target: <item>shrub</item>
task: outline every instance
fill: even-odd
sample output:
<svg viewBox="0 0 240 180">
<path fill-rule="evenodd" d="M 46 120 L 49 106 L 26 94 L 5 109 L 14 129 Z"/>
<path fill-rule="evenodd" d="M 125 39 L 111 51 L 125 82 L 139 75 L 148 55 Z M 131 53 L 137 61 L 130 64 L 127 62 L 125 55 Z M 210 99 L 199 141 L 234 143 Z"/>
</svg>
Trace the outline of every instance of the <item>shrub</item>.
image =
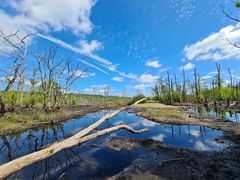
<svg viewBox="0 0 240 180">
<path fill-rule="evenodd" d="M 138 101 L 144 98 L 145 98 L 145 96 L 141 94 L 135 96 L 130 100 L 129 105 L 133 104 Z M 141 102 L 143 103 L 146 101 Z"/>
</svg>

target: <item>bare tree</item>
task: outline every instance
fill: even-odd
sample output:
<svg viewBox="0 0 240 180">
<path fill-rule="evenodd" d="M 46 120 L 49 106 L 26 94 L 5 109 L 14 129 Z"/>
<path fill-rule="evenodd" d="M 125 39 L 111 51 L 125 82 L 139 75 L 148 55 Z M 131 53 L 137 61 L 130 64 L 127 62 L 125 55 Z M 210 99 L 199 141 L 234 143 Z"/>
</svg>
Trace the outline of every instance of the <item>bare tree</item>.
<svg viewBox="0 0 240 180">
<path fill-rule="evenodd" d="M 5 88 L 4 90 L 5 92 L 10 90 L 13 85 L 20 76 L 24 68 L 23 66 L 27 56 L 27 47 L 28 49 L 27 43 L 31 35 L 32 34 L 26 33 L 19 33 L 21 32 L 17 31 L 14 33 L 9 34 L 5 34 L 1 29 L 0 31 L 0 53 L 3 58 L 4 56 L 3 60 L 7 60 L 6 66 L 2 68 L 0 68 L 0 72 L 5 75 L 2 76 L 4 76 L 7 83 Z M 5 109 L 4 98 L 2 94 L 0 94 L 0 111 L 1 113 L 5 112 Z"/>
<path fill-rule="evenodd" d="M 182 71 L 183 75 L 183 86 L 182 90 L 183 100 L 185 103 L 186 99 L 186 80 L 184 67 Z"/>
<path fill-rule="evenodd" d="M 57 79 L 62 75 L 64 71 L 66 66 L 63 65 L 63 60 L 62 56 L 58 57 L 59 58 L 56 57 L 57 49 L 55 46 L 54 48 L 50 48 L 48 52 L 45 51 L 43 55 L 39 54 L 39 52 L 37 56 L 38 68 L 40 74 L 41 86 L 43 93 L 44 98 L 44 102 L 43 106 L 46 112 L 50 111 L 55 107 L 56 103 L 54 96 L 60 89 L 59 85 L 57 83 Z"/>
<path fill-rule="evenodd" d="M 172 100 L 173 102 L 172 97 L 172 85 L 170 77 L 170 73 L 171 72 L 167 71 L 167 75 L 168 89 L 168 98 L 169 104 L 172 104 Z"/>
<path fill-rule="evenodd" d="M 228 68 L 228 70 L 230 81 L 231 97 L 231 100 L 234 100 L 234 96 L 233 85 L 233 81 L 232 74 L 230 68 Z"/>
<path fill-rule="evenodd" d="M 66 71 L 65 86 L 64 101 L 66 105 L 67 96 L 69 92 L 71 84 L 72 85 L 77 80 L 82 78 L 86 76 L 89 76 L 89 74 L 87 74 L 87 71 L 90 69 L 87 67 L 81 67 L 81 64 L 74 64 L 72 59 L 70 55 L 65 64 L 66 66 Z M 58 79 L 58 84 L 60 83 L 60 79 Z"/>
<path fill-rule="evenodd" d="M 217 71 L 216 78 L 216 83 L 218 87 L 219 91 L 220 90 L 222 85 L 221 72 L 221 65 L 217 63 L 216 64 Z"/>
<path fill-rule="evenodd" d="M 108 85 L 104 85 L 103 90 L 103 95 L 105 96 L 109 96 L 110 90 L 110 85 L 106 84 Z"/>
<path fill-rule="evenodd" d="M 17 32 L 10 34 L 6 34 L 2 31 L 0 29 L 0 41 L 1 39 L 0 46 L 0 53 L 4 55 L 5 55 L 8 60 L 8 64 L 7 62 L 8 67 L 2 68 L 0 70 L 1 71 L 5 74 L 5 76 L 7 83 L 5 90 L 5 91 L 9 91 L 11 87 L 12 87 L 14 83 L 20 75 L 23 70 L 23 66 L 27 56 L 27 47 L 28 49 L 27 42 L 28 40 L 31 35 L 27 33 L 28 34 L 22 35 L 20 34 L 18 30 Z M 1 47 L 5 47 L 6 48 L 1 48 Z"/>
</svg>

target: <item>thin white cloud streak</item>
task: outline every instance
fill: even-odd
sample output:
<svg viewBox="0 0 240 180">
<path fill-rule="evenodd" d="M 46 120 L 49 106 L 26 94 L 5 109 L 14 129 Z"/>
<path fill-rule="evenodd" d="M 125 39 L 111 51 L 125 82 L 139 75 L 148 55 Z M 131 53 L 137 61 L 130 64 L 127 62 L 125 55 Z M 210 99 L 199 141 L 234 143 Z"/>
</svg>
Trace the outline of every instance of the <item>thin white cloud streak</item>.
<svg viewBox="0 0 240 180">
<path fill-rule="evenodd" d="M 84 55 L 85 56 L 91 59 L 96 61 L 102 66 L 113 72 L 117 72 L 118 74 L 122 76 L 130 79 L 134 79 L 137 78 L 137 75 L 130 73 L 128 74 L 124 72 L 118 71 L 117 68 L 118 65 L 115 65 L 111 62 L 106 59 L 100 57 L 94 54 L 89 54 L 83 53 L 81 48 L 77 48 L 58 39 L 50 36 L 47 36 L 39 33 L 36 35 L 51 42 L 61 46 L 64 48 L 65 48 L 78 54 Z M 102 72 L 109 75 L 110 74 L 95 65 L 92 64 L 88 62 L 81 59 L 83 63 L 90 65 L 92 67 L 93 67 Z"/>
<path fill-rule="evenodd" d="M 104 73 L 105 74 L 109 75 L 110 77 L 110 74 L 98 67 L 90 63 L 79 58 L 78 59 L 79 61 L 85 64 L 98 70 Z"/>
<path fill-rule="evenodd" d="M 111 68 L 107 66 L 112 65 L 113 65 L 112 62 L 109 61 L 96 55 L 83 53 L 81 49 L 79 48 L 77 48 L 58 39 L 50 36 L 46 36 L 42 34 L 39 33 L 36 35 L 42 38 L 52 42 L 59 45 L 76 53 L 80 54 L 97 61 L 102 65 L 108 68 L 108 69 L 112 69 Z"/>
</svg>

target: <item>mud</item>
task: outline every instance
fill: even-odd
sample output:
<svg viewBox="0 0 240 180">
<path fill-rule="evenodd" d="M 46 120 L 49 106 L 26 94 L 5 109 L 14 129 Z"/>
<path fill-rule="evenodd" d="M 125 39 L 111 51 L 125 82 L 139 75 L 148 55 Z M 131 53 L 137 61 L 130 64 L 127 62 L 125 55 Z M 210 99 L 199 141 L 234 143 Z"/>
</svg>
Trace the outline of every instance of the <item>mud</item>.
<svg viewBox="0 0 240 180">
<path fill-rule="evenodd" d="M 239 179 L 240 167 L 240 150 L 238 145 L 232 147 L 226 150 L 219 152 L 201 152 L 188 149 L 175 147 L 171 146 L 167 146 L 160 143 L 152 140 L 148 140 L 127 138 L 114 138 L 107 143 L 108 147 L 116 151 L 130 149 L 140 150 L 145 152 L 134 161 L 130 166 L 126 168 L 121 172 L 108 179 L 112 179 L 171 179 Z"/>
<path fill-rule="evenodd" d="M 24 125 L 20 128 L 15 129 L 3 130 L 0 129 L 0 136 L 7 135 L 22 133 L 23 132 L 30 129 L 36 130 L 43 127 L 51 126 L 56 125 L 60 123 L 66 122 L 74 118 L 79 118 L 86 115 L 91 113 L 96 112 L 103 110 L 110 110 L 115 109 L 120 107 L 105 107 L 90 105 L 76 105 L 74 106 L 70 106 L 58 112 L 58 114 L 53 115 L 49 114 L 49 117 L 45 120 L 35 124 L 35 125 L 30 126 L 26 126 L 23 124 Z M 27 110 L 29 114 L 30 113 L 34 113 L 34 111 Z M 26 114 L 26 111 L 22 111 L 25 112 Z"/>
<path fill-rule="evenodd" d="M 236 142 L 234 143 L 240 144 L 240 123 L 236 123 L 222 119 L 218 119 L 207 117 L 209 116 L 201 115 L 196 113 L 192 114 L 184 112 L 180 113 L 184 113 L 184 117 L 180 119 L 178 118 L 172 118 L 164 117 L 160 116 L 153 118 L 149 116 L 146 109 L 145 110 L 141 109 L 140 111 L 137 111 L 137 115 L 139 116 L 158 123 L 165 124 L 184 125 L 192 125 L 208 127 L 214 129 L 223 131 L 226 137 L 224 138 L 231 139 L 229 140 Z"/>
</svg>

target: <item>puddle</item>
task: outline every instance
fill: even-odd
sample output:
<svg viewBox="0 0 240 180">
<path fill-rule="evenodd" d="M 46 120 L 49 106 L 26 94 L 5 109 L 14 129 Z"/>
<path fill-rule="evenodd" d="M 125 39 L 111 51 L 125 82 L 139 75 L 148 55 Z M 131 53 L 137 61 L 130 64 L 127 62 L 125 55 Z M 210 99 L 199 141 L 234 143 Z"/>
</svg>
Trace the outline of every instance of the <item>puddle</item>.
<svg viewBox="0 0 240 180">
<path fill-rule="evenodd" d="M 240 113 L 238 112 L 233 111 L 229 110 L 223 110 L 215 108 L 198 107 L 192 107 L 187 111 L 189 112 L 196 113 L 200 113 L 206 115 L 210 116 L 208 117 L 217 118 L 221 118 L 234 122 L 240 122 Z"/>
<path fill-rule="evenodd" d="M 34 164 L 22 170 L 11 177 L 11 178 L 26 179 L 46 179 L 67 178 L 76 179 L 80 176 L 84 179 L 99 179 L 114 175 L 130 165 L 135 158 L 144 153 L 139 149 L 116 151 L 107 148 L 106 141 L 110 140 L 113 137 L 128 137 L 150 139 L 166 144 L 193 149 L 201 151 L 211 151 L 220 150 L 227 146 L 225 143 L 221 144 L 216 143 L 214 139 L 224 135 L 221 131 L 214 130 L 209 128 L 196 126 L 189 126 L 164 125 L 156 123 L 126 112 L 121 112 L 120 114 L 110 120 L 105 121 L 99 128 L 106 128 L 123 123 L 127 124 L 136 129 L 140 129 L 145 127 L 150 128 L 148 132 L 141 134 L 133 134 L 125 130 L 122 130 L 105 135 L 82 145 L 71 148 L 61 152 L 43 161 Z M 99 112 L 90 114 L 78 119 L 72 119 L 60 125 L 47 127 L 36 130 L 31 130 L 18 134 L 14 134 L 10 136 L 4 136 L 0 137 L 0 165 L 16 158 L 35 151 L 46 145 L 58 140 L 68 137 L 74 134 L 85 127 L 95 122 L 108 111 L 101 111 Z M 98 145 L 92 148 L 92 144 Z"/>
</svg>

